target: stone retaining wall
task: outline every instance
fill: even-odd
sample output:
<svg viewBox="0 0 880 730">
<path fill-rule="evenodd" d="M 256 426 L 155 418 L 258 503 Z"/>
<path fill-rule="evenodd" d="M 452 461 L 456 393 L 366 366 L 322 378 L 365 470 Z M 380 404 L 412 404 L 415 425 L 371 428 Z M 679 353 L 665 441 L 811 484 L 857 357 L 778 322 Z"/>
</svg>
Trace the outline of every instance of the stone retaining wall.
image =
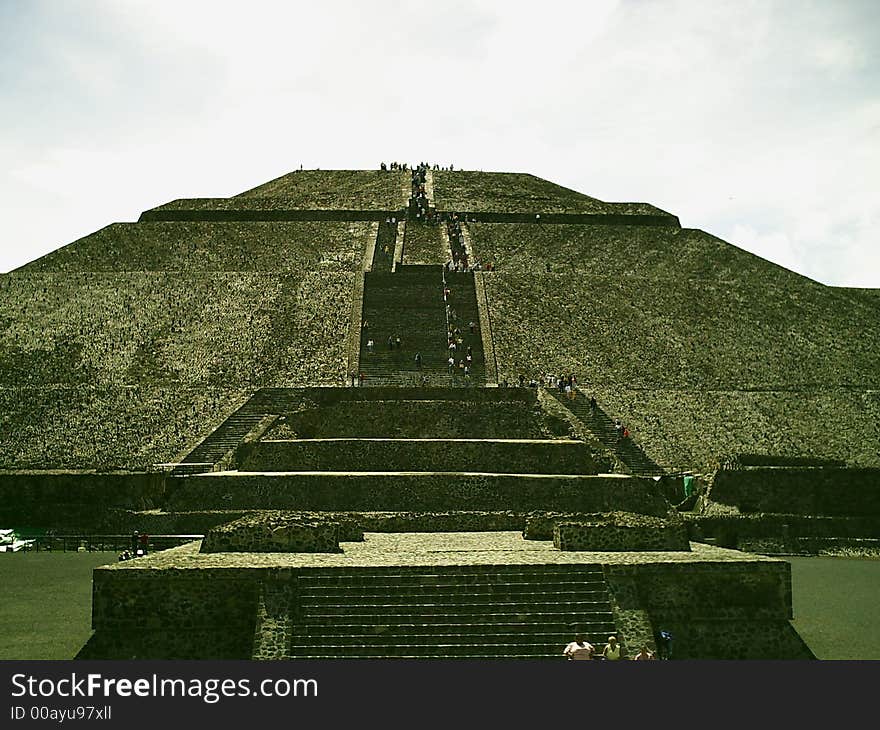
<svg viewBox="0 0 880 730">
<path fill-rule="evenodd" d="M 848 517 L 817 516 L 793 514 L 776 514 L 753 513 L 741 515 L 682 515 L 688 527 L 690 540 L 700 541 L 710 538 L 721 547 L 739 548 L 742 542 L 769 539 L 782 541 L 799 538 L 856 538 L 873 539 L 880 538 L 880 516 Z"/>
<path fill-rule="evenodd" d="M 548 510 L 591 512 L 608 511 L 615 509 L 664 516 L 668 507 L 652 479 L 628 477 L 443 473 L 352 473 L 252 474 L 230 472 L 219 474 L 168 479 L 175 487 L 169 501 L 169 509 L 185 511 L 195 509 L 262 509 L 362 511 L 444 511 L 461 508 L 467 510 Z"/>
<path fill-rule="evenodd" d="M 763 512 L 811 515 L 829 515 L 880 516 L 880 468 L 756 468 L 740 470 L 720 470 L 716 474 L 708 496 L 712 501 L 737 507 L 741 512 Z"/>
<path fill-rule="evenodd" d="M 421 399 L 417 400 L 397 400 L 392 403 L 378 403 L 372 400 L 341 402 L 330 407 L 314 408 L 288 414 L 282 437 L 269 432 L 268 438 L 298 438 L 302 439 L 331 438 L 547 438 L 569 437 L 569 426 L 565 421 L 548 415 L 536 404 L 504 401 L 498 402 L 478 402 Z M 449 388 L 450 391 L 475 391 L 481 389 Z M 373 388 L 349 389 L 366 392 Z"/>
<path fill-rule="evenodd" d="M 109 508 L 145 510 L 160 506 L 165 496 L 165 473 L 106 473 L 59 471 L 0 472 L 0 525 L 52 526 L 56 528 L 77 529 L 95 524 L 98 514 Z"/>
<path fill-rule="evenodd" d="M 596 474 L 602 469 L 583 442 L 559 441 L 528 442 L 524 441 L 470 441 L 430 439 L 418 440 L 360 440 L 329 439 L 313 440 L 263 441 L 239 452 L 239 470 L 244 471 L 451 471 L 562 474 Z"/>
<path fill-rule="evenodd" d="M 790 564 L 782 561 L 737 562 L 661 563 L 643 565 L 612 564 L 603 566 L 618 614 L 637 618 L 647 613 L 654 634 L 661 630 L 669 631 L 673 636 L 672 653 L 673 659 L 811 659 L 815 657 L 789 622 L 792 616 Z M 649 642 L 643 630 L 637 641 Z"/>
</svg>

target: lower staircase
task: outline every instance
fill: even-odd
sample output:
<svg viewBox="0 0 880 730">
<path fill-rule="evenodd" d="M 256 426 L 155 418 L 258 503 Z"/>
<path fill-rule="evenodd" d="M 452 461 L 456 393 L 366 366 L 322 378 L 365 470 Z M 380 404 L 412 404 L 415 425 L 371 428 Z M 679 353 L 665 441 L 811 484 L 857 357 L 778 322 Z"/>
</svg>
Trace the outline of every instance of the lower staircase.
<svg viewBox="0 0 880 730">
<path fill-rule="evenodd" d="M 290 397 L 288 388 L 265 388 L 259 390 L 229 416 L 198 445 L 173 468 L 171 475 L 176 476 L 212 471 L 214 465 L 220 462 L 233 450 L 268 416 L 283 413 L 289 406 Z"/>
<path fill-rule="evenodd" d="M 579 631 L 595 646 L 602 647 L 610 634 L 616 633 L 608 589 L 600 565 L 470 565 L 460 566 L 372 568 L 329 571 L 309 570 L 299 575 L 299 613 L 294 622 L 290 652 L 292 658 L 379 658 L 562 659 L 562 649 Z"/>
<path fill-rule="evenodd" d="M 547 389 L 553 396 L 582 422 L 585 427 L 610 451 L 614 453 L 632 475 L 639 476 L 656 476 L 665 474 L 664 469 L 653 461 L 632 438 L 620 439 L 613 420 L 602 408 L 596 405 L 595 409 L 591 409 L 589 400 L 582 391 L 577 390 L 575 399 L 571 399 L 557 389 Z"/>
</svg>

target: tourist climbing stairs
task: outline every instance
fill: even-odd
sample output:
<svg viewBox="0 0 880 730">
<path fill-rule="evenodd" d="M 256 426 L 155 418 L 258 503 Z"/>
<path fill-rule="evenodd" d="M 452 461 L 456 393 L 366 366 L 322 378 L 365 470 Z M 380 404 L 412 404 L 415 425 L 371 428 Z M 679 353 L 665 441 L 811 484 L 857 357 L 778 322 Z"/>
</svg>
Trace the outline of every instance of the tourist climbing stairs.
<svg viewBox="0 0 880 730">
<path fill-rule="evenodd" d="M 631 474 L 638 476 L 655 476 L 665 474 L 663 468 L 653 461 L 631 437 L 620 439 L 613 419 L 598 405 L 591 410 L 589 399 L 581 390 L 575 390 L 575 398 L 571 399 L 563 392 L 552 388 L 547 391 L 573 413 L 596 438 L 623 463 Z"/>
<path fill-rule="evenodd" d="M 474 276 L 473 272 L 445 272 L 446 285 L 449 290 L 449 303 L 455 318 L 448 325 L 453 329 L 460 328 L 464 341 L 465 352 L 456 352 L 456 361 L 460 360 L 465 354 L 467 346 L 471 346 L 473 359 L 472 378 L 480 384 L 484 384 L 486 380 L 485 358 L 480 328 L 480 320 L 477 302 Z"/>
<path fill-rule="evenodd" d="M 360 371 L 365 377 L 364 385 L 482 385 L 484 381 L 483 355 L 478 334 L 470 335 L 466 319 L 462 330 L 463 342 L 472 346 L 474 363 L 469 378 L 464 378 L 463 370 L 457 368 L 451 373 L 447 363 L 447 320 L 443 295 L 444 285 L 442 265 L 399 266 L 395 273 L 369 272 L 365 274 L 362 316 L 367 325 L 362 331 L 360 351 Z M 453 300 L 461 309 L 462 317 L 476 316 L 476 303 L 471 274 L 470 289 L 462 282 L 457 282 L 458 294 L 452 292 Z M 473 301 L 472 306 L 466 301 L 468 295 Z M 396 341 L 401 340 L 399 348 Z"/>
<path fill-rule="evenodd" d="M 315 570 L 303 571 L 298 578 L 299 612 L 292 624 L 292 658 L 381 658 L 562 659 L 562 648 L 580 631 L 597 647 L 603 646 L 609 635 L 616 632 L 608 590 L 600 565 L 487 565 L 369 568 L 329 571 Z"/>
</svg>

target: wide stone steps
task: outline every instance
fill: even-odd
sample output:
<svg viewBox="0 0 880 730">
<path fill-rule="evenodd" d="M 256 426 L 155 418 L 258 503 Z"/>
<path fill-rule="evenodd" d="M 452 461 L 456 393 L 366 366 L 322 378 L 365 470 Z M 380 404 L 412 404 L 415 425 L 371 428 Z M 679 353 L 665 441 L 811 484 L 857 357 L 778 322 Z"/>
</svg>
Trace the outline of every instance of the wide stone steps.
<svg viewBox="0 0 880 730">
<path fill-rule="evenodd" d="M 425 605 L 438 606 L 482 606 L 490 603 L 493 607 L 502 608 L 509 606 L 517 607 L 526 600 L 533 606 L 549 599 L 555 601 L 576 602 L 580 604 L 600 602 L 608 597 L 603 589 L 595 590 L 582 589 L 533 591 L 521 590 L 515 591 L 501 590 L 480 586 L 449 589 L 432 589 L 427 587 L 419 591 L 400 591 L 393 594 L 387 591 L 380 591 L 371 593 L 353 591 L 350 595 L 338 594 L 334 595 L 300 594 L 300 599 L 304 605 L 333 608 L 340 607 L 344 609 L 356 599 L 358 608 L 390 606 L 421 606 Z M 345 602 L 339 603 L 340 598 L 344 598 Z"/>
<path fill-rule="evenodd" d="M 331 626 L 312 624 L 298 624 L 295 641 L 303 645 L 312 641 L 309 637 L 319 638 L 335 644 L 346 644 L 349 638 L 355 643 L 377 643 L 383 640 L 387 641 L 390 634 L 398 638 L 405 637 L 414 643 L 425 637 L 433 639 L 443 637 L 450 643 L 472 643 L 474 635 L 502 635 L 529 636 L 552 643 L 565 639 L 569 642 L 573 630 L 588 622 L 592 633 L 581 631 L 590 643 L 603 642 L 617 629 L 610 617 L 606 622 L 599 619 L 541 625 L 541 631 L 535 632 L 533 624 L 524 622 L 489 622 L 468 624 L 435 622 L 429 623 L 395 623 L 391 625 L 375 624 L 371 626 L 358 623 L 335 623 Z"/>
<path fill-rule="evenodd" d="M 475 658 L 562 659 L 561 651 L 577 632 L 584 633 L 591 642 L 600 647 L 616 629 L 608 589 L 601 567 L 596 565 L 472 565 L 309 572 L 298 577 L 299 608 L 291 642 L 291 656 L 299 658 L 343 657 L 384 658 Z"/>
<path fill-rule="evenodd" d="M 381 651 L 374 654 L 362 653 L 355 656 L 348 656 L 344 654 L 315 653 L 297 654 L 296 658 L 319 660 L 344 658 L 352 660 L 365 659 L 408 659 L 431 660 L 441 660 L 453 658 L 447 655 L 437 653 L 420 655 L 403 653 L 393 655 L 388 655 Z M 472 660 L 539 660 L 560 659 L 558 654 L 512 654 L 490 655 L 472 654 L 454 657 L 457 661 Z"/>
<path fill-rule="evenodd" d="M 394 261 L 394 252 L 397 229 L 397 224 L 388 223 L 381 221 L 378 226 L 377 235 L 372 263 L 372 270 L 377 271 L 390 272 Z"/>
<path fill-rule="evenodd" d="M 519 565 L 502 563 L 498 565 L 443 565 L 433 569 L 425 566 L 395 566 L 383 569 L 347 570 L 324 572 L 316 569 L 300 576 L 299 581 L 300 591 L 319 586 L 352 586 L 359 585 L 399 587 L 405 585 L 463 585 L 473 583 L 528 583 L 535 585 L 537 581 L 552 581 L 554 585 L 567 582 L 605 582 L 605 576 L 602 567 L 587 563 L 572 565 Z"/>
<path fill-rule="evenodd" d="M 422 659 L 437 658 L 508 659 L 512 658 L 531 659 L 557 658 L 562 659 L 562 653 L 565 643 L 557 647 L 542 643 L 533 643 L 519 639 L 511 639 L 510 643 L 446 644 L 436 642 L 423 645 L 413 644 L 387 644 L 372 646 L 332 645 L 321 645 L 313 648 L 320 650 L 321 654 L 313 654 L 307 650 L 312 647 L 303 647 L 305 651 L 295 651 L 298 647 L 294 644 L 294 657 L 299 658 L 393 658 Z"/>
<path fill-rule="evenodd" d="M 456 608 L 457 612 L 446 616 L 457 615 L 471 617 L 477 615 L 495 615 L 518 616 L 535 613 L 549 615 L 561 605 L 559 600 L 547 600 L 547 595 L 542 593 L 541 600 L 534 600 L 526 603 L 524 599 L 516 601 L 487 600 L 483 601 L 440 601 L 406 602 L 386 601 L 382 603 L 335 604 L 327 603 L 307 603 L 301 604 L 310 615 L 323 617 L 343 615 L 375 616 L 383 614 L 417 616 L 433 616 L 443 609 Z M 568 615 L 600 614 L 606 602 L 599 600 L 574 600 L 570 598 L 564 603 Z"/>
<path fill-rule="evenodd" d="M 330 599 L 335 596 L 343 596 L 347 598 L 368 596 L 385 597 L 393 590 L 398 597 L 402 592 L 408 595 L 443 594 L 466 591 L 468 595 L 483 594 L 495 596 L 502 594 L 539 594 L 543 591 L 536 591 L 536 581 L 510 582 L 499 580 L 495 582 L 484 581 L 462 582 L 441 581 L 433 584 L 426 581 L 409 583 L 401 581 L 397 584 L 381 584 L 325 585 L 318 587 L 300 588 L 299 595 L 303 600 L 315 599 L 320 600 Z M 553 585 L 543 590 L 544 593 L 551 593 L 555 596 L 560 593 L 571 593 L 587 591 L 605 593 L 605 582 L 600 579 L 588 582 L 573 581 L 567 582 L 554 581 Z"/>
<path fill-rule="evenodd" d="M 485 367 L 480 336 L 469 332 L 469 321 L 478 321 L 472 275 L 461 275 L 449 305 L 456 309 L 458 327 L 462 332 L 463 343 L 461 352 L 456 352 L 456 360 L 463 359 L 468 345 L 473 349 L 469 378 L 464 378 L 461 371 L 449 372 L 447 362 L 449 355 L 447 347 L 448 326 L 443 295 L 444 280 L 442 266 L 400 266 L 394 274 L 371 272 L 364 275 L 363 317 L 370 326 L 361 333 L 359 368 L 366 376 L 365 385 L 408 385 L 428 379 L 428 383 L 448 386 L 485 384 Z M 401 337 L 401 349 L 393 349 L 388 346 L 388 337 Z M 421 354 L 421 368 L 415 364 L 415 353 Z M 374 343 L 373 352 L 368 351 L 366 344 L 370 338 Z"/>
<path fill-rule="evenodd" d="M 180 467 L 176 467 L 171 473 L 176 475 L 188 472 L 184 465 L 194 463 L 215 464 L 240 443 L 250 431 L 254 429 L 262 419 L 266 415 L 261 408 L 254 409 L 246 404 L 227 419 L 182 460 Z"/>
<path fill-rule="evenodd" d="M 424 634 L 400 634 L 397 626 L 388 627 L 388 631 L 369 634 L 327 634 L 292 638 L 291 643 L 294 647 L 303 646 L 372 647 L 389 645 L 389 633 L 393 632 L 394 638 L 403 646 L 432 648 L 439 645 L 454 646 L 474 646 L 476 632 L 463 634 L 459 633 L 443 633 L 432 631 L 435 627 L 429 626 Z M 544 651 L 549 647 L 564 647 L 572 638 L 572 631 L 570 627 L 560 632 L 542 632 L 532 633 L 527 630 L 524 635 L 528 637 L 527 644 L 542 647 Z M 493 626 L 479 626 L 481 631 L 491 631 L 499 645 L 509 646 L 509 641 L 514 641 L 522 648 L 521 640 L 523 635 L 509 632 L 505 635 L 498 633 Z M 597 631 L 585 637 L 590 643 L 604 645 L 610 633 Z M 314 641 L 320 637 L 320 642 Z"/>
</svg>

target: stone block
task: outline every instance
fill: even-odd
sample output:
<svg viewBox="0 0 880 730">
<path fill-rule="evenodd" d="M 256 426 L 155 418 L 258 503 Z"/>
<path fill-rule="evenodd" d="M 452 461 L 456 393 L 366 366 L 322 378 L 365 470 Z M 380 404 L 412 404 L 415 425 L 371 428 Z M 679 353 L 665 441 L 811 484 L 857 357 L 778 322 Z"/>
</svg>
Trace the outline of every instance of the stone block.
<svg viewBox="0 0 880 730">
<path fill-rule="evenodd" d="M 279 512 L 264 512 L 248 516 L 213 529 L 206 535 L 201 547 L 202 553 L 219 552 L 339 552 L 339 524 L 333 521 L 321 520 L 305 520 L 300 517 Z"/>
<path fill-rule="evenodd" d="M 615 518 L 602 521 L 582 522 L 562 521 L 555 524 L 553 530 L 553 541 L 556 548 L 567 551 L 690 551 L 686 526 L 682 523 L 674 523 L 659 519 L 640 516 L 632 516 L 627 519 Z"/>
</svg>

